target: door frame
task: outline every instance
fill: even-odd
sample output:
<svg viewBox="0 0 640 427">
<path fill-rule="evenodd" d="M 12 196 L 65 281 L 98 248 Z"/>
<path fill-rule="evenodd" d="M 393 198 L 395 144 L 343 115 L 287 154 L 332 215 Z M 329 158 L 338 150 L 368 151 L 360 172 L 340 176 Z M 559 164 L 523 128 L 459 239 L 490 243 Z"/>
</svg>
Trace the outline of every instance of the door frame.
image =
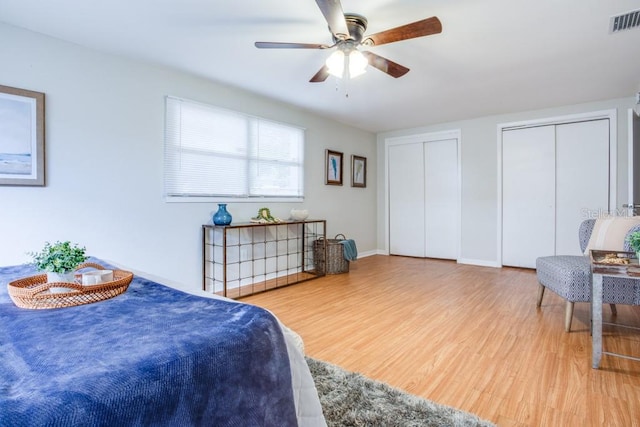
<svg viewBox="0 0 640 427">
<path fill-rule="evenodd" d="M 634 184 L 634 162 L 634 157 L 635 153 L 634 146 L 635 138 L 640 138 L 640 135 L 634 135 L 634 121 L 640 117 L 640 113 L 636 114 L 636 109 L 630 108 L 627 115 L 628 125 L 628 187 L 627 206 L 640 203 L 640 201 L 636 201 L 634 195 L 634 187 L 640 184 Z M 634 214 L 635 210 L 631 209 L 630 211 L 632 216 Z M 640 171 L 637 171 L 639 175 Z"/>
<path fill-rule="evenodd" d="M 541 126 L 554 125 L 559 125 L 603 119 L 609 119 L 609 211 L 617 209 L 617 109 L 599 110 L 598 111 L 560 116 L 505 123 L 499 123 L 497 126 L 497 166 L 498 164 L 497 176 L 497 266 L 502 267 L 502 210 L 503 206 L 502 199 L 502 142 L 503 131 Z"/>
<path fill-rule="evenodd" d="M 390 229 L 389 220 L 390 216 L 389 187 L 389 147 L 396 145 L 430 142 L 452 139 L 456 139 L 457 159 L 457 181 L 456 186 L 457 190 L 456 224 L 456 238 L 457 248 L 456 261 L 460 260 L 461 256 L 461 202 L 462 198 L 461 189 L 462 178 L 461 151 L 461 129 L 454 129 L 452 130 L 405 135 L 405 136 L 385 138 L 384 143 L 384 217 L 383 221 L 384 225 L 384 255 L 390 255 Z"/>
</svg>

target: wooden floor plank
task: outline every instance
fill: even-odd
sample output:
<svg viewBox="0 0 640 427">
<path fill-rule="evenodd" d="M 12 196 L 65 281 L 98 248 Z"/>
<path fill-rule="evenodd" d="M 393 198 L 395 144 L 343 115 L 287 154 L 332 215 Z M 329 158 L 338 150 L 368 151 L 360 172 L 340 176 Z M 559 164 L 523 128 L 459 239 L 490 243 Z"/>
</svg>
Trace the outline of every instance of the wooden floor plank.
<svg viewBox="0 0 640 427">
<path fill-rule="evenodd" d="M 576 304 L 571 334 L 563 331 L 565 302 L 548 290 L 540 309 L 536 308 L 537 283 L 534 271 L 525 269 L 477 267 L 447 261 L 388 256 L 372 256 L 352 262 L 348 274 L 331 275 L 315 280 L 243 298 L 242 301 L 268 308 L 303 338 L 307 354 L 382 381 L 429 399 L 475 413 L 502 426 L 640 426 L 640 363 L 604 355 L 600 370 L 591 370 L 591 349 L 589 304 Z M 605 326 L 604 349 L 640 355 L 640 331 Z M 617 321 L 640 326 L 640 307 L 618 306 Z M 605 308 L 604 320 L 615 320 Z"/>
</svg>

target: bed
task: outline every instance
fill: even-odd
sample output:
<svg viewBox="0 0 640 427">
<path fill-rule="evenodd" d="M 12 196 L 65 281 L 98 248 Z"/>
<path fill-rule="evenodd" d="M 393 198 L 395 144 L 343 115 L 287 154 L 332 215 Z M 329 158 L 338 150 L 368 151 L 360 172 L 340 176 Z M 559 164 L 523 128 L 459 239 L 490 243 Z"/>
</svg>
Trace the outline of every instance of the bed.
<svg viewBox="0 0 640 427">
<path fill-rule="evenodd" d="M 136 275 L 125 293 L 114 298 L 96 303 L 58 309 L 32 310 L 15 307 L 7 292 L 7 282 L 37 273 L 29 265 L 0 268 L 0 425 L 23 426 L 57 425 L 72 426 L 160 426 L 164 425 L 179 426 L 325 426 L 317 394 L 307 365 L 293 333 L 281 325 L 277 318 L 264 309 L 218 297 L 205 297 L 186 293 Z M 91 262 L 114 268 L 100 259 L 90 258 Z"/>
</svg>

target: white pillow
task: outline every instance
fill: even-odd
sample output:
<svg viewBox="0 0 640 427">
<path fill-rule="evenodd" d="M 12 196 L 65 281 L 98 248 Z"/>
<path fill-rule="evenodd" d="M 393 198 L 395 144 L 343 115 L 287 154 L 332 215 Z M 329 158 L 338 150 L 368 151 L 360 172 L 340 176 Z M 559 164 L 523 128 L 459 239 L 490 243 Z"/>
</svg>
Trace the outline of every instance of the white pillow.
<svg viewBox="0 0 640 427">
<path fill-rule="evenodd" d="M 634 216 L 632 217 L 608 217 L 596 219 L 593 230 L 586 248 L 584 254 L 589 256 L 590 250 L 599 250 L 624 251 L 625 238 L 628 231 L 633 227 L 640 224 L 640 216 Z"/>
</svg>

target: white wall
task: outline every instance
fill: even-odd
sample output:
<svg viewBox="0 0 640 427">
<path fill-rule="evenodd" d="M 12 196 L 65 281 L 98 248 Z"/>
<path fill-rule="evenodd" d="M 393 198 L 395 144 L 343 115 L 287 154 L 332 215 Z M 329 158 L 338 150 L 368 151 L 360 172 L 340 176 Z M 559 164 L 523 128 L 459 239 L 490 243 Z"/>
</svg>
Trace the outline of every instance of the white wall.
<svg viewBox="0 0 640 427">
<path fill-rule="evenodd" d="M 94 51 L 0 23 L 0 84 L 42 92 L 46 95 L 46 187 L 18 187 L 0 186 L 0 265 L 20 264 L 29 260 L 25 252 L 38 250 L 45 241 L 70 240 L 86 246 L 90 254 L 192 289 L 201 287 L 201 224 L 208 223 L 217 206 L 212 203 L 164 203 L 163 198 L 163 160 L 164 96 L 171 95 L 188 98 L 306 128 L 305 166 L 305 203 L 229 203 L 228 208 L 237 222 L 248 221 L 263 204 L 275 215 L 285 219 L 292 207 L 309 209 L 313 218 L 328 219 L 328 235 L 343 233 L 356 240 L 360 253 L 374 252 L 377 248 L 376 227 L 376 143 L 373 135 L 249 93 L 169 69 Z M 344 183 L 342 187 L 324 185 L 324 151 L 328 148 L 343 152 L 345 157 Z M 350 157 L 354 153 L 368 158 L 367 188 L 350 188 Z"/>
<path fill-rule="evenodd" d="M 618 209 L 627 201 L 628 147 L 627 112 L 635 103 L 633 97 L 619 99 L 526 112 L 485 117 L 401 130 L 378 134 L 378 168 L 381 172 L 378 176 L 378 241 L 382 253 L 388 250 L 385 246 L 385 223 L 387 216 L 384 204 L 385 179 L 384 172 L 384 146 L 386 138 L 461 129 L 462 179 L 461 238 L 461 262 L 483 265 L 497 265 L 497 231 L 498 181 L 497 126 L 504 123 L 553 117 L 612 109 L 617 109 L 617 199 Z"/>
</svg>

